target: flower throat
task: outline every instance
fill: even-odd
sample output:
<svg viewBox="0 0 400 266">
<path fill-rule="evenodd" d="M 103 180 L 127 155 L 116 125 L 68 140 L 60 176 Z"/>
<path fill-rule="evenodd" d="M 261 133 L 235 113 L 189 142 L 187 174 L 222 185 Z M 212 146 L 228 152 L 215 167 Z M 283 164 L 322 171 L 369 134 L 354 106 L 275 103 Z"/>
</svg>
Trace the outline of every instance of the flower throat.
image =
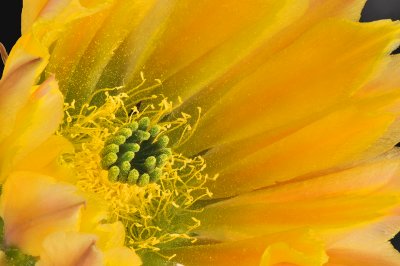
<svg viewBox="0 0 400 266">
<path fill-rule="evenodd" d="M 191 123 L 192 116 L 186 113 L 176 116 L 169 116 L 173 109 L 172 103 L 162 96 L 151 96 L 139 97 L 140 91 L 131 90 L 126 93 L 118 92 L 123 87 L 99 90 L 105 99 L 102 105 L 83 105 L 78 112 L 73 102 L 65 105 L 65 120 L 59 131 L 60 135 L 67 137 L 74 145 L 75 151 L 72 155 L 66 156 L 64 163 L 73 168 L 77 176 L 76 184 L 83 191 L 94 195 L 108 213 L 106 219 L 109 223 L 120 221 L 124 225 L 126 233 L 125 244 L 141 253 L 154 252 L 163 256 L 161 249 L 170 245 L 176 246 L 187 241 L 196 241 L 194 231 L 201 224 L 195 215 L 203 210 L 194 203 L 211 198 L 212 194 L 207 187 L 208 183 L 216 178 L 203 173 L 206 166 L 204 159 L 200 156 L 189 158 L 173 151 L 190 137 L 198 121 Z M 137 102 L 141 103 L 142 108 L 138 111 Z"/>
</svg>

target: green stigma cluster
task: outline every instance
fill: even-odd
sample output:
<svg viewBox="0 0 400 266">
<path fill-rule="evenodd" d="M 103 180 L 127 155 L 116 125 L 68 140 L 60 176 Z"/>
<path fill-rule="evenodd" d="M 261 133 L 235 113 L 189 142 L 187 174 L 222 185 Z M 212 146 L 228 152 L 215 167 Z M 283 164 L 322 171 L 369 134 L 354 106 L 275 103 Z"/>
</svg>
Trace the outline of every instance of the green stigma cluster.
<svg viewBox="0 0 400 266">
<path fill-rule="evenodd" d="M 167 147 L 169 140 L 168 136 L 158 136 L 160 133 L 160 127 L 157 125 L 150 126 L 150 118 L 144 117 L 138 122 L 134 122 L 127 124 L 122 127 L 114 134 L 107 139 L 101 153 L 101 165 L 103 169 L 108 170 L 108 177 L 110 181 L 126 183 L 133 185 L 135 184 L 142 187 L 158 181 L 162 174 L 162 168 L 170 158 L 172 154 L 171 149 Z"/>
</svg>

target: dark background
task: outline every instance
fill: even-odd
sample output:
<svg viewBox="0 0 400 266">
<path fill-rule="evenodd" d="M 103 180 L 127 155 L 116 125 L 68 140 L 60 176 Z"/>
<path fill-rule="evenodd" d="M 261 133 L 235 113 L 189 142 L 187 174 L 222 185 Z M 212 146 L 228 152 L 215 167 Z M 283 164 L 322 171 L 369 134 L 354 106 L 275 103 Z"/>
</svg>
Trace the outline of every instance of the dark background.
<svg viewBox="0 0 400 266">
<path fill-rule="evenodd" d="M 1 15 L 0 18 L 0 40 L 5 46 L 8 52 L 11 48 L 16 41 L 20 34 L 20 16 L 22 5 L 22 0 L 9 0 L 3 2 L 0 6 Z M 400 20 L 400 0 L 368 0 L 362 13 L 361 21 L 365 22 L 370 21 L 390 18 L 396 20 Z M 393 245 L 400 251 L 400 233 L 392 241 Z M 0 61 L 0 72 L 3 66 Z M 400 52 L 399 48 L 396 52 Z"/>
</svg>

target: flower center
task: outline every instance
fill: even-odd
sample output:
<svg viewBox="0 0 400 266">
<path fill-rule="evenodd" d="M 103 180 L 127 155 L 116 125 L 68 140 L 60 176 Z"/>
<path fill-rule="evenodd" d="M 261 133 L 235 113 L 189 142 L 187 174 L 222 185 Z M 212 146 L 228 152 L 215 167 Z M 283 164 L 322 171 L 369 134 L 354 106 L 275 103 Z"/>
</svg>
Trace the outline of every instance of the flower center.
<svg viewBox="0 0 400 266">
<path fill-rule="evenodd" d="M 170 158 L 172 154 L 171 149 L 167 147 L 169 140 L 167 136 L 160 136 L 160 127 L 156 125 L 151 126 L 149 117 L 144 117 L 138 122 L 132 122 L 122 127 L 114 134 L 106 140 L 105 145 L 101 152 L 101 165 L 103 169 L 108 170 L 108 177 L 110 181 L 116 181 L 133 185 L 134 184 L 142 187 L 158 181 L 162 174 L 162 169 Z"/>
<path fill-rule="evenodd" d="M 104 90 L 104 103 L 96 106 L 88 104 L 82 106 L 79 111 L 75 110 L 75 103 L 65 103 L 65 120 L 58 133 L 66 137 L 73 143 L 76 151 L 72 154 L 66 154 L 63 158 L 63 162 L 75 170 L 77 178 L 76 184 L 82 192 L 87 193 L 106 209 L 107 213 L 105 220 L 111 223 L 119 220 L 124 226 L 126 233 L 125 245 L 142 253 L 152 252 L 162 255 L 162 248 L 170 246 L 176 247 L 189 241 L 196 241 L 194 230 L 201 224 L 196 217 L 202 209 L 199 201 L 212 198 L 212 194 L 207 187 L 208 183 L 216 178 L 203 173 L 206 166 L 204 159 L 200 156 L 189 158 L 173 151 L 190 136 L 197 125 L 198 120 L 192 123 L 190 114 L 183 113 L 179 116 L 168 116 L 173 110 L 172 103 L 162 96 L 156 96 L 141 98 L 123 93 L 118 93 L 119 88 Z M 140 111 L 130 100 L 137 99 L 141 104 Z M 155 104 L 155 98 L 161 99 Z"/>
</svg>

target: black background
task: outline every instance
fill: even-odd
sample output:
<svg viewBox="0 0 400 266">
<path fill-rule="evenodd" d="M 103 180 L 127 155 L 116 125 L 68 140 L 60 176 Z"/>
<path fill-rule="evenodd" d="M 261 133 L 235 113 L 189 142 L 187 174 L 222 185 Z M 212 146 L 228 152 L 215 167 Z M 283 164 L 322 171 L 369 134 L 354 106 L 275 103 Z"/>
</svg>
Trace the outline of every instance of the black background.
<svg viewBox="0 0 400 266">
<path fill-rule="evenodd" d="M 5 46 L 8 51 L 9 51 L 20 35 L 20 17 L 22 5 L 22 0 L 3 0 L 0 6 L 1 15 L 0 18 L 0 40 Z M 365 22 L 374 20 L 390 18 L 396 20 L 400 20 L 400 0 L 368 0 L 363 10 L 361 21 Z M 400 251 L 400 233 L 392 241 L 393 245 Z M 2 71 L 2 65 L 0 61 L 0 71 Z M 399 48 L 396 52 L 400 51 Z"/>
</svg>

